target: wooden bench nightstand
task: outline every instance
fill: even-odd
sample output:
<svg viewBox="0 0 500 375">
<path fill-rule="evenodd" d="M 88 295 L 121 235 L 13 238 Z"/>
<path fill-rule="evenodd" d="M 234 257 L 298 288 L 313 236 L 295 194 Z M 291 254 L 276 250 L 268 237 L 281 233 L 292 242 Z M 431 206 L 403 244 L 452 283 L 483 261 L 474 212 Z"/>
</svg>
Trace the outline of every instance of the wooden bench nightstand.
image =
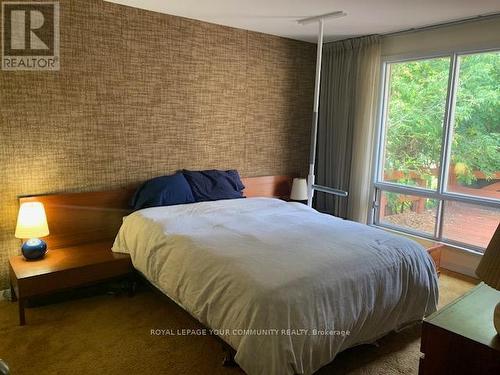
<svg viewBox="0 0 500 375">
<path fill-rule="evenodd" d="M 129 255 L 114 253 L 111 250 L 112 241 L 83 244 L 75 246 L 49 250 L 42 260 L 28 261 L 22 256 L 11 257 L 9 261 L 10 269 L 10 278 L 12 297 L 15 302 L 16 298 L 19 305 L 19 315 L 20 325 L 24 325 L 26 321 L 24 308 L 26 300 L 32 297 L 44 295 L 71 288 L 87 285 L 114 278 L 132 276 L 134 269 Z"/>
<path fill-rule="evenodd" d="M 426 248 L 428 253 L 431 257 L 434 262 L 438 276 L 440 274 L 441 254 L 442 250 L 445 246 L 442 244 L 436 243 L 438 244 L 427 245 Z"/>
<path fill-rule="evenodd" d="M 407 237 L 419 243 L 426 248 L 427 252 L 432 259 L 434 263 L 438 276 L 440 275 L 441 255 L 442 251 L 445 247 L 445 245 L 441 243 L 434 241 L 413 236 L 409 235 L 406 235 L 402 233 L 396 232 L 400 235 Z M 395 233 L 395 231 L 387 229 L 390 232 Z"/>
</svg>

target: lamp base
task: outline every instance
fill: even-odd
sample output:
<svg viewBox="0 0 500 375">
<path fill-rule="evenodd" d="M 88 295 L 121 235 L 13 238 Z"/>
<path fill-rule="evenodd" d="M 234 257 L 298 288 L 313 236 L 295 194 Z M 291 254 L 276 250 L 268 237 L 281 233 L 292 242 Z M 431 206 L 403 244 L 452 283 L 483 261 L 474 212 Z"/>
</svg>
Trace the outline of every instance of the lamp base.
<svg viewBox="0 0 500 375">
<path fill-rule="evenodd" d="M 494 312 L 494 325 L 498 335 L 500 335 L 500 301 L 496 306 Z"/>
<path fill-rule="evenodd" d="M 32 238 L 24 242 L 21 248 L 23 256 L 28 260 L 33 260 L 40 259 L 44 257 L 47 251 L 47 246 L 46 242 L 40 239 L 36 238 Z"/>
</svg>

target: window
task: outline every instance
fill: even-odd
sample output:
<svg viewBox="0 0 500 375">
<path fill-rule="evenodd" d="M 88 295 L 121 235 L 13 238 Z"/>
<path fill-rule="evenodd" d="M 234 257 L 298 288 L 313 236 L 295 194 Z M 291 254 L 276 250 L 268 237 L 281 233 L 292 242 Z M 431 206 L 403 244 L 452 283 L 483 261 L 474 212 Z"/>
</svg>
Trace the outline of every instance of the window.
<svg viewBox="0 0 500 375">
<path fill-rule="evenodd" d="M 453 115 L 453 128 L 451 132 L 451 157 L 449 158 L 448 191 L 488 198 L 500 199 L 500 83 L 500 52 L 459 56 L 457 61 L 459 74 L 456 90 L 456 102 Z"/>
<path fill-rule="evenodd" d="M 428 235 L 433 235 L 436 223 L 437 209 L 438 202 L 433 199 L 423 198 L 418 196 L 388 192 L 382 191 L 379 216 L 381 223 L 402 227 L 409 231 L 420 233 L 424 233 Z"/>
<path fill-rule="evenodd" d="M 500 220 L 500 51 L 490 51 L 470 54 L 454 54 L 433 58 L 385 62 L 381 124 L 375 182 L 374 224 L 466 247 L 479 252 L 484 251 Z"/>
<path fill-rule="evenodd" d="M 390 64 L 386 66 L 389 74 L 389 94 L 387 100 L 388 111 L 386 121 L 386 128 L 383 181 L 412 186 L 417 186 L 430 189 L 436 188 L 437 184 L 441 142 L 443 131 L 443 119 L 445 110 L 450 59 L 446 58 L 434 59 Z M 414 79 L 414 75 L 421 76 L 419 80 Z"/>
</svg>

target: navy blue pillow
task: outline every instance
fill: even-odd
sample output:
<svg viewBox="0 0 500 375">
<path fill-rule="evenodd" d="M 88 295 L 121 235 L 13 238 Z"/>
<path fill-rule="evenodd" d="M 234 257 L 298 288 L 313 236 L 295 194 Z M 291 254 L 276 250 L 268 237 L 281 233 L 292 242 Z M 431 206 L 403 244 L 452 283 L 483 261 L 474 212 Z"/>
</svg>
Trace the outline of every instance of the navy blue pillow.
<svg viewBox="0 0 500 375">
<path fill-rule="evenodd" d="M 244 188 L 238 173 L 236 170 L 223 171 L 217 170 L 193 171 L 183 170 L 182 173 L 183 173 L 191 188 L 194 198 L 197 202 L 218 200 L 225 199 L 244 198 L 242 191 Z"/>
<path fill-rule="evenodd" d="M 183 174 L 181 172 L 173 175 L 163 176 L 154 178 L 147 181 L 136 191 L 131 201 L 131 205 L 135 210 L 150 207 L 175 205 L 178 204 L 194 203 L 195 201 L 190 187 Z"/>
<path fill-rule="evenodd" d="M 234 185 L 241 193 L 245 188 L 245 187 L 240 178 L 239 174 L 237 170 L 228 170 L 224 172 L 226 173 L 227 177 L 231 179 Z M 221 171 L 221 172 L 225 173 L 222 171 Z"/>
</svg>

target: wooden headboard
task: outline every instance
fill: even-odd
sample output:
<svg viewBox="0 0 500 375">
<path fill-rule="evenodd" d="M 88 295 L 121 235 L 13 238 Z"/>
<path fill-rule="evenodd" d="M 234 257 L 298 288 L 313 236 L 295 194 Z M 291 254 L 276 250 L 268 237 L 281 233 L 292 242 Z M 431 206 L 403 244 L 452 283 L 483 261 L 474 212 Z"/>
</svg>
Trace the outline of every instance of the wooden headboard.
<svg viewBox="0 0 500 375">
<path fill-rule="evenodd" d="M 115 237 L 122 222 L 123 217 L 131 212 L 129 205 L 130 200 L 138 185 L 127 188 L 97 192 L 75 193 L 56 194 L 32 196 L 24 196 L 19 198 L 19 203 L 34 201 L 42 202 L 45 207 L 50 232 L 49 236 L 44 239 L 52 249 L 100 241 L 112 241 Z M 288 176 L 264 176 L 258 177 L 243 178 L 242 181 L 246 187 L 244 193 L 248 197 L 271 197 L 286 198 L 290 194 L 292 178 Z"/>
</svg>

